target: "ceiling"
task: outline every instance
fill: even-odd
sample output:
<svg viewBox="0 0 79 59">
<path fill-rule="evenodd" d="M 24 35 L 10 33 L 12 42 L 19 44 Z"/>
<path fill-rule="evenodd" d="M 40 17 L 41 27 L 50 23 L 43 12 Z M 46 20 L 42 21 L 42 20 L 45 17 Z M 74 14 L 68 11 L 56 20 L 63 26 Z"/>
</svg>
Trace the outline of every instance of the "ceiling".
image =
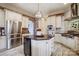
<svg viewBox="0 0 79 59">
<path fill-rule="evenodd" d="M 56 11 L 62 10 L 66 9 L 68 5 L 66 5 L 63 3 L 39 3 L 39 8 L 42 14 L 45 15 L 52 13 Z M 34 16 L 38 9 L 38 3 L 13 3 L 11 4 L 15 6 L 23 9 L 30 13 L 30 14 Z"/>
<path fill-rule="evenodd" d="M 20 13 L 25 14 L 30 16 L 34 16 L 38 9 L 38 3 L 0 3 L 0 6 L 10 9 L 14 10 Z M 45 16 L 58 11 L 63 10 L 65 11 L 69 6 L 69 3 L 65 5 L 64 3 L 39 3 L 39 8 L 43 16 Z"/>
</svg>

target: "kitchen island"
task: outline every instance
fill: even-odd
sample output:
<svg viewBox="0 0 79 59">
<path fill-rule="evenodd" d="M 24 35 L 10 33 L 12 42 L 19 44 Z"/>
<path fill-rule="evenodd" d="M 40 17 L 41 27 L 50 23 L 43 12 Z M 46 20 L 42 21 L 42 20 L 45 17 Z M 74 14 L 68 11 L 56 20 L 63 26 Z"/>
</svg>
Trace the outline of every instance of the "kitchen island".
<svg viewBox="0 0 79 59">
<path fill-rule="evenodd" d="M 44 37 L 35 37 L 35 38 L 33 36 L 25 36 L 24 42 L 25 42 L 25 44 L 24 44 L 24 49 L 25 50 L 24 53 L 27 52 L 26 50 L 28 50 L 29 49 L 29 52 L 30 52 L 30 56 L 50 56 L 51 55 L 51 50 L 52 50 L 52 41 L 54 38 L 48 39 L 47 36 L 44 36 Z M 28 41 L 29 42 L 29 44 L 28 43 L 26 43 L 26 40 L 30 40 Z M 27 45 L 29 45 L 27 46 Z M 29 46 L 29 48 L 28 47 Z M 35 39 L 36 38 L 36 39 Z"/>
</svg>

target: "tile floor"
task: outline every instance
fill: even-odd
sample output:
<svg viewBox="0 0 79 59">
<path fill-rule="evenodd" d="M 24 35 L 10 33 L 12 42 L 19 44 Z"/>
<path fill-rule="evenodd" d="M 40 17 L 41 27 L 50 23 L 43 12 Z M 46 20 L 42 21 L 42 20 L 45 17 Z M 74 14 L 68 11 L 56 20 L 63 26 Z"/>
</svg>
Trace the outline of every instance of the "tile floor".
<svg viewBox="0 0 79 59">
<path fill-rule="evenodd" d="M 23 47 L 23 45 L 19 46 L 15 48 L 5 51 L 1 53 L 0 52 L 0 56 L 24 56 Z"/>
</svg>

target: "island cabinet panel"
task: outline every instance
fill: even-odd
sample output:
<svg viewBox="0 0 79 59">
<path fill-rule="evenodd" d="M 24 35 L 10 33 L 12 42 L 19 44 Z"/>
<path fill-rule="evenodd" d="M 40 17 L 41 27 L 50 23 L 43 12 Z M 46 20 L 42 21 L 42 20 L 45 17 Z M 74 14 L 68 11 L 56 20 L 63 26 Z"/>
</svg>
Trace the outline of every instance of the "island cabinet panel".
<svg viewBox="0 0 79 59">
<path fill-rule="evenodd" d="M 49 44 L 51 44 L 49 40 L 32 40 L 32 56 L 50 56 L 51 54 L 51 45 Z"/>
</svg>

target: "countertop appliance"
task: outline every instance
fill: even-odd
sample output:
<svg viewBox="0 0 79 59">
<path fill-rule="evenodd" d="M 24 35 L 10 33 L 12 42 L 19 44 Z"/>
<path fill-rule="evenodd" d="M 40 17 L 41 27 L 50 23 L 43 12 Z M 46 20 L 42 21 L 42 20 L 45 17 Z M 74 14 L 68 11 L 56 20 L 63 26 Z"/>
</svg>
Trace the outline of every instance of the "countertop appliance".
<svg viewBox="0 0 79 59">
<path fill-rule="evenodd" d="M 48 25 L 47 28 L 47 32 L 48 38 L 50 38 L 54 37 L 55 33 L 55 31 L 53 25 Z"/>
</svg>

